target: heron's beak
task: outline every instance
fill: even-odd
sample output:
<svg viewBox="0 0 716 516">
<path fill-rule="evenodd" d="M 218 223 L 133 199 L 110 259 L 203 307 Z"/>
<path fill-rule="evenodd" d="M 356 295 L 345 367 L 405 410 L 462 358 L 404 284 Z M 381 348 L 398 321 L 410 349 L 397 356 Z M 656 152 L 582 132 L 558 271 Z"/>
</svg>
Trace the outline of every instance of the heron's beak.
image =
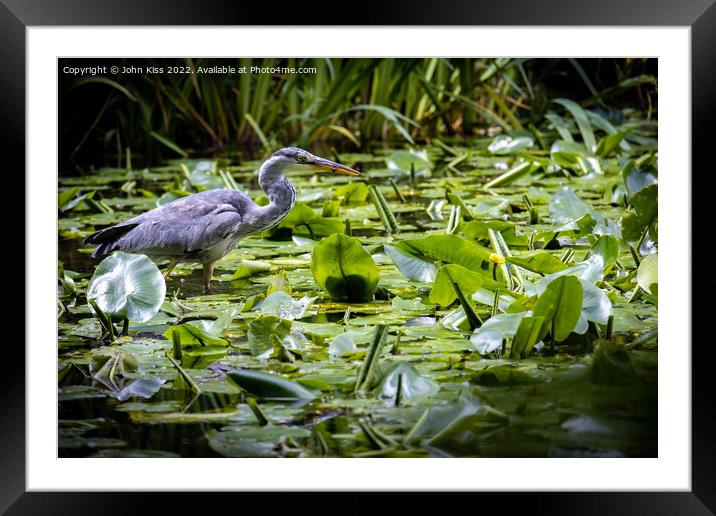
<svg viewBox="0 0 716 516">
<path fill-rule="evenodd" d="M 315 166 L 321 169 L 329 171 L 336 174 L 341 174 L 343 175 L 356 176 L 361 174 L 357 171 L 344 165 L 328 160 L 319 157 L 315 157 L 312 163 Z"/>
</svg>

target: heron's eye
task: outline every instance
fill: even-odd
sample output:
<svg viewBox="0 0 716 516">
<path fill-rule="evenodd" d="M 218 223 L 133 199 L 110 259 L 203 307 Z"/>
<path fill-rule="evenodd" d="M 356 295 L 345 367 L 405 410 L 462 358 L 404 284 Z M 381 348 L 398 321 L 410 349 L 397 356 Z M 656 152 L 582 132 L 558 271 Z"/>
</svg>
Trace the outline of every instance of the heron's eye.
<svg viewBox="0 0 716 516">
<path fill-rule="evenodd" d="M 308 162 L 309 160 L 308 156 L 304 155 L 297 155 L 296 158 L 297 161 L 302 162 Z"/>
</svg>

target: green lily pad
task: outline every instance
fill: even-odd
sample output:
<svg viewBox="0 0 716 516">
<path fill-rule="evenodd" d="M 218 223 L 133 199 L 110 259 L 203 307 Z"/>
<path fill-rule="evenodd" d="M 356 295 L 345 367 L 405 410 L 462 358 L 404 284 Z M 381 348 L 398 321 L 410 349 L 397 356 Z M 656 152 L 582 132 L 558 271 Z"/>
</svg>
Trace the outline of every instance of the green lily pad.
<svg viewBox="0 0 716 516">
<path fill-rule="evenodd" d="M 258 356 L 273 348 L 272 335 L 281 340 L 288 335 L 291 329 L 291 321 L 274 316 L 262 316 L 255 319 L 250 322 L 247 334 L 249 345 L 251 352 L 254 356 Z"/>
<path fill-rule="evenodd" d="M 183 346 L 196 345 L 217 345 L 224 346 L 228 345 L 228 341 L 221 336 L 232 320 L 235 315 L 235 309 L 227 309 L 215 320 L 202 320 L 192 321 L 171 327 L 166 330 L 164 334 L 168 340 L 172 340 L 177 336 Z"/>
<path fill-rule="evenodd" d="M 431 164 L 426 152 L 422 151 L 395 151 L 387 158 L 386 162 L 389 169 L 397 172 L 410 173 L 412 168 L 417 176 L 425 176 L 430 174 Z"/>
<path fill-rule="evenodd" d="M 542 274 L 551 274 L 566 269 L 568 266 L 563 262 L 552 254 L 547 251 L 535 251 L 515 256 L 506 256 L 505 259 L 508 262 L 530 271 Z"/>
<path fill-rule="evenodd" d="M 126 319 L 139 322 L 145 322 L 152 318 L 159 310 L 163 303 L 166 292 L 165 281 L 156 265 L 146 256 L 139 254 L 129 254 L 121 252 L 116 252 L 103 260 L 97 267 L 89 283 L 87 290 L 87 299 L 95 301 L 101 310 L 115 321 L 120 321 Z"/>
<path fill-rule="evenodd" d="M 563 341 L 575 329 L 582 310 L 583 289 L 579 279 L 574 276 L 562 276 L 555 279 L 548 284 L 546 289 L 539 297 L 533 311 L 535 316 L 544 318 L 541 339 L 549 330 L 556 341 Z"/>
<path fill-rule="evenodd" d="M 391 259 L 403 275 L 408 279 L 423 282 L 431 282 L 435 280 L 437 273 L 437 268 L 432 261 L 423 258 L 399 247 L 386 244 L 384 244 L 384 251 Z"/>
<path fill-rule="evenodd" d="M 655 253 L 644 257 L 639 266 L 637 276 L 637 281 L 640 287 L 650 294 L 655 295 L 657 294 L 658 279 L 658 254 Z"/>
<path fill-rule="evenodd" d="M 266 399 L 287 401 L 294 400 L 310 400 L 316 397 L 315 393 L 307 389 L 300 384 L 277 375 L 249 369 L 235 369 L 227 373 L 227 376 L 238 386 L 249 393 L 260 398 Z"/>
<path fill-rule="evenodd" d="M 279 457 L 279 444 L 288 438 L 297 439 L 304 439 L 309 437 L 311 432 L 305 428 L 292 426 L 274 426 L 270 425 L 259 428 L 231 427 L 225 427 L 220 430 L 212 430 L 207 435 L 209 445 L 215 452 L 227 457 Z"/>
<path fill-rule="evenodd" d="M 425 261 L 453 263 L 460 265 L 473 271 L 488 270 L 490 261 L 491 250 L 475 243 L 454 235 L 432 235 L 424 238 L 403 240 L 399 243 L 399 247 L 411 254 L 422 257 Z"/>
<path fill-rule="evenodd" d="M 493 280 L 487 271 L 476 272 L 456 264 L 447 264 L 440 268 L 429 297 L 430 302 L 438 304 L 444 307 L 451 305 L 457 298 L 453 282 L 457 284 L 465 296 L 470 296 L 482 287 L 490 289 L 500 288 L 501 284 Z"/>
<path fill-rule="evenodd" d="M 346 299 L 350 301 L 362 301 L 371 299 L 379 281 L 379 271 L 373 259 L 363 248 L 357 239 L 341 234 L 336 234 L 322 239 L 313 250 L 311 264 L 311 270 L 318 286 L 325 290 L 333 297 L 337 299 Z"/>
<path fill-rule="evenodd" d="M 399 391 L 401 400 L 413 400 L 425 398 L 434 395 L 439 389 L 437 384 L 419 374 L 412 365 L 406 362 L 399 362 L 389 367 L 380 379 L 374 390 L 375 395 L 381 398 L 391 399 L 395 399 Z"/>
<path fill-rule="evenodd" d="M 532 138 L 527 136 L 512 136 L 503 134 L 496 137 L 493 140 L 488 146 L 488 151 L 493 154 L 498 155 L 514 154 L 527 149 L 533 146 L 534 142 Z"/>
</svg>

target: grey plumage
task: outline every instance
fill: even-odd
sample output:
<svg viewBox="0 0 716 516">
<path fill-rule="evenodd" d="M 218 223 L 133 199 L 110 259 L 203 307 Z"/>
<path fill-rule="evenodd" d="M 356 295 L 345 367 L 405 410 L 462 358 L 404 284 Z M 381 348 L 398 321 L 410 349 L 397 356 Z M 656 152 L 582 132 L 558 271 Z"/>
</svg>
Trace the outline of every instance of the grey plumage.
<svg viewBox="0 0 716 516">
<path fill-rule="evenodd" d="M 179 199 L 109 228 L 97 232 L 87 238 L 86 243 L 99 244 L 92 256 L 98 259 L 116 250 L 131 252 L 137 252 L 161 259 L 183 258 L 204 264 L 200 253 L 240 230 L 242 217 L 252 206 L 256 206 L 250 198 L 242 192 L 226 189 L 224 190 L 209 190 Z"/>
<path fill-rule="evenodd" d="M 259 172 L 259 185 L 269 198 L 269 205 L 259 206 L 246 194 L 238 190 L 228 189 L 209 190 L 179 199 L 111 227 L 100 230 L 85 239 L 85 243 L 98 245 L 91 256 L 101 258 L 115 251 L 141 253 L 156 259 L 169 259 L 172 264 L 165 274 L 165 278 L 177 262 L 194 262 L 204 264 L 204 285 L 208 290 L 214 263 L 233 249 L 240 239 L 250 234 L 261 232 L 274 226 L 288 214 L 296 201 L 296 188 L 283 175 L 286 167 L 293 164 L 312 165 L 339 173 L 358 175 L 356 171 L 342 165 L 314 156 L 300 148 L 290 147 L 277 151 L 264 162 Z"/>
</svg>

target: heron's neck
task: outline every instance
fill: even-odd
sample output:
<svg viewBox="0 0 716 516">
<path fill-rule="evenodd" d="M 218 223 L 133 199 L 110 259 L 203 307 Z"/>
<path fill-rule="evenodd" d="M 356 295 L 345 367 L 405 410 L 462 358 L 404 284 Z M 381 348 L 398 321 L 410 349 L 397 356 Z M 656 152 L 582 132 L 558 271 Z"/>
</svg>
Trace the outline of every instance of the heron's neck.
<svg viewBox="0 0 716 516">
<path fill-rule="evenodd" d="M 270 201 L 268 205 L 259 207 L 258 216 L 259 220 L 257 222 L 262 226 L 270 227 L 276 224 L 289 213 L 296 201 L 296 190 L 292 183 L 284 177 L 283 170 L 283 166 L 275 160 L 268 160 L 261 168 L 259 174 L 259 184 L 261 188 L 267 195 Z"/>
</svg>

